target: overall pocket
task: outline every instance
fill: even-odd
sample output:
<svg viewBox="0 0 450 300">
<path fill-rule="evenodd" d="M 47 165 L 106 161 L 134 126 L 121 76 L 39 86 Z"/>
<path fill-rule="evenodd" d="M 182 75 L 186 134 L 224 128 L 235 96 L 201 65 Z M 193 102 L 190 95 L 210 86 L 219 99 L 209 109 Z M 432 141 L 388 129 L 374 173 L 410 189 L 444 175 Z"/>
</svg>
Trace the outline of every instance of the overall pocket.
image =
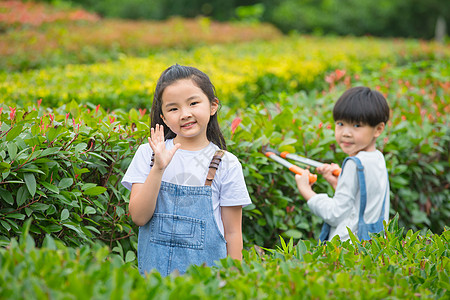
<svg viewBox="0 0 450 300">
<path fill-rule="evenodd" d="M 150 222 L 150 241 L 157 244 L 174 247 L 178 247 L 196 249 L 203 249 L 204 245 L 206 221 L 190 217 L 167 214 L 155 213 Z"/>
</svg>

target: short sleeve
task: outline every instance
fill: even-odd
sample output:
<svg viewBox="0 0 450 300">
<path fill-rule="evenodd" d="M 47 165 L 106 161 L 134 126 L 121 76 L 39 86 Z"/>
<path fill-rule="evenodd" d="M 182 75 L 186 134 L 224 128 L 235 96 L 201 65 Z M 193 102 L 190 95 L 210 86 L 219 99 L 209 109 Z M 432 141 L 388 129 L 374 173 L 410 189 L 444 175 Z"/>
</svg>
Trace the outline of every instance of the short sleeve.
<svg viewBox="0 0 450 300">
<path fill-rule="evenodd" d="M 252 203 L 246 186 L 241 164 L 233 154 L 233 161 L 230 166 L 223 175 L 220 179 L 220 187 L 219 200 L 220 206 L 246 206 Z"/>
<path fill-rule="evenodd" d="M 150 172 L 151 167 L 150 166 L 151 161 L 152 151 L 148 143 L 140 145 L 133 158 L 121 182 L 123 186 L 130 191 L 133 183 L 144 183 L 147 177 Z"/>
</svg>

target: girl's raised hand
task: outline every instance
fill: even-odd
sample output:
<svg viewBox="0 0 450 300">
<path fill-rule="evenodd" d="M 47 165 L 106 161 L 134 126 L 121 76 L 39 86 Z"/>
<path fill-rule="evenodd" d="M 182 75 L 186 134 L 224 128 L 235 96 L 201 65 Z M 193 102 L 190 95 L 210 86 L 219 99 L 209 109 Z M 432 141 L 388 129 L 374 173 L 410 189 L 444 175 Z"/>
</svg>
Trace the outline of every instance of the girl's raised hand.
<svg viewBox="0 0 450 300">
<path fill-rule="evenodd" d="M 170 162 L 174 155 L 181 145 L 182 144 L 176 143 L 171 150 L 167 150 L 165 146 L 164 133 L 164 129 L 162 125 L 156 124 L 155 128 L 151 128 L 151 137 L 148 138 L 149 144 L 153 151 L 154 155 L 154 163 L 153 167 L 162 170 L 164 170 Z"/>
</svg>

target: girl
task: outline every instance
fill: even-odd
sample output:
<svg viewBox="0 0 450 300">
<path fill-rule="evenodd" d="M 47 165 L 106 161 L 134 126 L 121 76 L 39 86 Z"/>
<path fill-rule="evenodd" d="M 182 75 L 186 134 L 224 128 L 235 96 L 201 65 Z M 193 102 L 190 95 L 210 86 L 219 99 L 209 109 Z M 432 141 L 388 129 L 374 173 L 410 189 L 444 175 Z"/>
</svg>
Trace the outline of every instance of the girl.
<svg viewBox="0 0 450 300">
<path fill-rule="evenodd" d="M 158 80 L 154 95 L 151 114 L 151 136 L 148 144 L 144 144 L 139 147 L 121 183 L 131 191 L 129 209 L 133 222 L 139 226 L 138 247 L 138 262 L 139 270 L 142 275 L 154 268 L 165 276 L 176 270 L 183 274 L 189 265 L 194 264 L 214 265 L 214 261 L 229 256 L 234 259 L 242 259 L 242 207 L 251 203 L 244 179 L 241 165 L 234 155 L 226 151 L 226 144 L 218 124 L 217 115 L 219 101 L 215 94 L 215 89 L 208 76 L 196 68 L 176 64 L 166 69 Z"/>
</svg>

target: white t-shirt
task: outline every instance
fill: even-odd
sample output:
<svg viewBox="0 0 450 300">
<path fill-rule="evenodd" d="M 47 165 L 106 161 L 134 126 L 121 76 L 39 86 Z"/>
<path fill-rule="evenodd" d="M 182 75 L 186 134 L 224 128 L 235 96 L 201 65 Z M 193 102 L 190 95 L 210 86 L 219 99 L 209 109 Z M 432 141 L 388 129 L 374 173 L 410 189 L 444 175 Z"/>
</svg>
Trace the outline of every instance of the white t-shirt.
<svg viewBox="0 0 450 300">
<path fill-rule="evenodd" d="M 312 197 L 307 203 L 312 212 L 321 218 L 330 225 L 330 233 L 328 239 L 330 240 L 337 234 L 342 241 L 349 239 L 349 235 L 346 227 L 349 227 L 352 232 L 356 235 L 358 230 L 358 225 L 360 202 L 360 191 L 356 164 L 352 160 L 348 160 L 345 165 L 341 175 L 339 178 L 334 197 L 330 197 L 326 194 L 318 194 Z M 372 152 L 361 151 L 356 156 L 361 162 L 364 167 L 364 171 L 367 194 L 367 199 L 364 217 L 365 223 L 374 223 L 379 219 L 383 203 L 386 194 L 384 218 L 387 222 L 389 219 L 389 212 L 390 206 L 389 191 L 385 192 L 388 187 L 388 179 L 386 165 L 383 154 L 377 150 Z"/>
<path fill-rule="evenodd" d="M 212 199 L 214 215 L 216 221 L 222 234 L 224 233 L 220 207 L 223 206 L 245 206 L 251 204 L 251 200 L 246 187 L 241 165 L 236 156 L 227 151 L 223 157 L 212 183 Z M 203 149 L 196 151 L 191 151 L 180 149 L 176 151 L 171 161 L 165 170 L 162 177 L 162 181 L 179 185 L 196 186 L 204 186 L 210 163 L 215 153 L 219 148 L 215 144 L 211 143 Z M 151 169 L 150 164 L 153 151 L 148 143 L 140 145 L 122 180 L 123 185 L 130 191 L 133 183 L 144 183 Z M 169 150 L 174 147 L 173 138 L 165 141 L 166 149 Z"/>
</svg>

